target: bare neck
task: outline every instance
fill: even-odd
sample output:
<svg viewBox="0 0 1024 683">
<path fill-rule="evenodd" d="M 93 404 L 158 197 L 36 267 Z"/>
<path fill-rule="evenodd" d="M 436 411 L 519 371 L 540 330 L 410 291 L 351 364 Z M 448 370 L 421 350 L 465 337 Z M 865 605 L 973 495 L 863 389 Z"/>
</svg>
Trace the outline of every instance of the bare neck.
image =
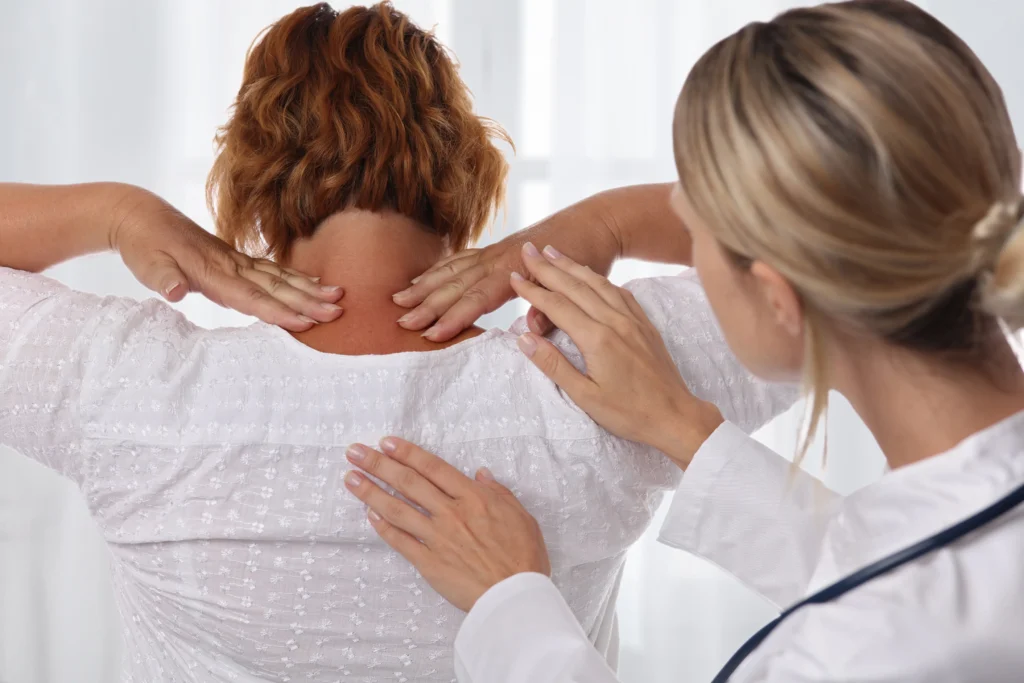
<svg viewBox="0 0 1024 683">
<path fill-rule="evenodd" d="M 344 309 L 343 315 L 334 322 L 318 325 L 305 332 L 294 334 L 296 339 L 319 351 L 346 355 L 385 354 L 406 351 L 435 350 L 479 334 L 481 330 L 474 328 L 446 344 L 436 344 L 398 326 L 397 319 L 409 311 L 396 305 L 392 299 L 393 294 L 408 287 L 410 280 L 425 271 L 445 254 L 442 239 L 411 219 L 392 212 L 381 213 L 347 210 L 330 217 L 320 225 L 313 236 L 295 243 L 285 265 L 312 276 L 320 276 L 322 284 L 344 286 L 345 294 L 340 304 Z"/>
<path fill-rule="evenodd" d="M 832 369 L 832 386 L 845 396 L 874 435 L 890 466 L 894 469 L 947 451 L 966 438 L 1024 409 L 1024 374 L 1008 343 L 1001 339 L 993 342 L 983 367 L 954 362 L 944 362 L 936 358 L 875 342 L 859 340 L 843 349 L 839 348 Z"/>
</svg>

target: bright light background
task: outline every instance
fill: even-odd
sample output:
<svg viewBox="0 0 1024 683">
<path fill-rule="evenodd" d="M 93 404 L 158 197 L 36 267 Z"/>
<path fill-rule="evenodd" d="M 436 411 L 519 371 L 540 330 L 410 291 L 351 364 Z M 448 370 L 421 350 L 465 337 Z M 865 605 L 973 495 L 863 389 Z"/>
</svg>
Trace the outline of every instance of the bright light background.
<svg viewBox="0 0 1024 683">
<path fill-rule="evenodd" d="M 212 158 L 211 139 L 238 87 L 246 48 L 259 30 L 298 5 L 280 0 L 43 0 L 35 2 L 0 1 L 0 180 L 53 183 L 110 180 L 133 182 L 160 193 L 203 226 L 210 227 L 202 189 Z M 398 0 L 395 4 L 424 26 L 432 26 L 457 55 L 480 112 L 502 122 L 515 140 L 506 224 L 494 227 L 492 240 L 599 190 L 622 185 L 674 179 L 669 128 L 673 102 L 690 66 L 711 44 L 748 21 L 766 18 L 797 3 L 784 0 Z M 110 604 L 105 551 L 76 491 L 67 483 L 18 455 L 0 452 L 0 682 L 116 680 L 116 620 Z M 766 605 L 717 569 L 653 542 L 653 529 L 631 554 L 621 595 L 621 677 L 633 683 L 705 683 L 738 643 L 772 614 Z M 1024 5 L 1014 0 L 933 0 L 922 3 L 964 36 L 1001 81 L 1019 130 L 1024 116 L 1024 84 L 1016 48 L 1024 21 Z M 830 456 L 825 478 L 835 488 L 848 492 L 878 477 L 883 463 L 871 438 L 846 404 L 838 401 L 830 413 Z M 100 255 L 62 266 L 52 273 L 72 286 L 101 293 L 148 296 L 113 256 Z M 200 325 L 244 324 L 245 319 L 192 296 L 181 307 Z M 792 453 L 797 418 L 792 413 L 765 429 L 761 437 L 784 453 Z M 672 272 L 672 268 L 625 262 L 615 269 L 615 280 Z M 504 326 L 521 310 L 511 304 L 484 323 Z"/>
</svg>

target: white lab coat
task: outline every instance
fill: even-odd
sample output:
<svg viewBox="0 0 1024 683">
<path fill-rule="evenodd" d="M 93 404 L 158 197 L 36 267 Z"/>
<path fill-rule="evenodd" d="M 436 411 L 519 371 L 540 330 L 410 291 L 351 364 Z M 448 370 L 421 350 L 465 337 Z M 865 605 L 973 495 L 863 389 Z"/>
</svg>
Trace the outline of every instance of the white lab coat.
<svg viewBox="0 0 1024 683">
<path fill-rule="evenodd" d="M 676 494 L 658 540 L 713 561 L 782 608 L 856 570 L 970 516 L 1024 482 L 1024 412 L 972 436 L 947 453 L 890 472 L 878 482 L 844 498 L 828 490 L 808 474 L 792 471 L 789 462 L 726 422 L 698 451 Z M 731 683 L 756 682 L 986 683 L 1024 681 L 1024 508 L 1019 508 L 973 534 L 846 594 L 836 602 L 803 608 L 784 621 L 734 674 Z M 460 683 L 612 683 L 617 677 L 591 645 L 550 579 L 539 574 L 519 574 L 495 586 L 480 599 L 464 621 L 455 644 L 457 677 Z"/>
</svg>

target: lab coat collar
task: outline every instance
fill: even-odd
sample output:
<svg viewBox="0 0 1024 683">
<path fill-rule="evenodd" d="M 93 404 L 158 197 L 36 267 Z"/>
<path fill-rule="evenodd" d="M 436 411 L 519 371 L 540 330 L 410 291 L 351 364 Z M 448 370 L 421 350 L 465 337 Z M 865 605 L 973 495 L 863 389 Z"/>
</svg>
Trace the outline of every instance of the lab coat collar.
<svg viewBox="0 0 1024 683">
<path fill-rule="evenodd" d="M 1024 440 L 1024 410 L 972 435 L 945 453 L 903 467 L 888 473 L 879 481 L 846 497 L 825 538 L 825 551 L 832 555 L 837 576 L 846 575 L 930 536 L 966 518 L 991 504 L 1024 481 L 1024 460 L 1020 456 L 1020 445 Z"/>
</svg>

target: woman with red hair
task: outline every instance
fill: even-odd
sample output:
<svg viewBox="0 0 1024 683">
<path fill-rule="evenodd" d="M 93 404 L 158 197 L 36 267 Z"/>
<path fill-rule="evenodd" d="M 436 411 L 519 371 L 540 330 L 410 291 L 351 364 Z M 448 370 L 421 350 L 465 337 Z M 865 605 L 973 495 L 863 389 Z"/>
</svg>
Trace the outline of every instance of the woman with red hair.
<svg viewBox="0 0 1024 683">
<path fill-rule="evenodd" d="M 455 676 L 451 645 L 463 616 L 375 534 L 362 504 L 345 491 L 347 464 L 365 452 L 348 446 L 396 433 L 428 446 L 462 472 L 485 470 L 511 488 L 534 517 L 552 549 L 549 570 L 592 643 L 615 661 L 615 600 L 626 551 L 647 527 L 662 493 L 676 484 L 679 474 L 654 448 L 614 437 L 583 413 L 515 348 L 524 320 L 504 330 L 410 331 L 421 323 L 392 297 L 431 265 L 473 243 L 502 201 L 507 165 L 493 141 L 506 138 L 499 126 L 477 117 L 452 59 L 436 39 L 386 3 L 337 13 L 324 4 L 300 9 L 271 26 L 252 48 L 231 118 L 218 134 L 218 155 L 207 186 L 221 241 L 199 230 L 152 195 L 118 185 L 61 188 L 0 185 L 0 383 L 0 440 L 68 476 L 80 486 L 110 548 L 115 595 L 125 624 L 124 680 L 450 681 Z M 660 348 L 703 400 L 714 400 L 728 417 L 751 430 L 787 406 L 792 394 L 755 381 L 727 351 L 696 281 L 688 277 L 642 281 L 631 288 L 660 329 L 673 331 Z M 688 240 L 672 233 L 656 245 L 640 231 L 653 212 L 667 211 L 665 187 L 624 190 L 641 208 L 611 216 L 623 193 L 587 201 L 527 234 L 561 233 L 547 239 L 602 270 L 620 253 L 688 259 Z M 33 274 L 63 259 L 114 246 L 141 280 L 173 301 L 194 290 L 272 322 L 212 331 L 195 327 L 163 302 L 90 297 Z M 577 364 L 582 359 L 567 337 L 555 334 L 551 341 Z"/>
</svg>

